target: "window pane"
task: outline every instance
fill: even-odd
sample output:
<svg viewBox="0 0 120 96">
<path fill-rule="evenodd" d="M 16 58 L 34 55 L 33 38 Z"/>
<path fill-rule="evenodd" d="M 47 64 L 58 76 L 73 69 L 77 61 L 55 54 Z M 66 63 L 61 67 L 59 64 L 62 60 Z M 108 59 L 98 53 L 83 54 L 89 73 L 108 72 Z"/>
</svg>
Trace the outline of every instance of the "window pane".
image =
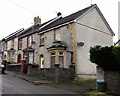
<svg viewBox="0 0 120 96">
<path fill-rule="evenodd" d="M 64 63 L 64 56 L 59 56 L 59 61 L 60 67 L 63 67 Z"/>
<path fill-rule="evenodd" d="M 59 55 L 63 55 L 63 52 L 59 52 Z"/>
<path fill-rule="evenodd" d="M 44 34 L 40 34 L 40 45 L 44 45 Z"/>
<path fill-rule="evenodd" d="M 51 66 L 54 67 L 55 61 L 55 56 L 52 56 L 51 59 Z"/>
<path fill-rule="evenodd" d="M 55 56 L 55 52 L 51 52 L 52 57 L 54 54 Z"/>
<path fill-rule="evenodd" d="M 32 64 L 33 62 L 33 53 L 29 53 L 29 63 Z"/>
<path fill-rule="evenodd" d="M 30 35 L 28 38 L 28 46 L 31 46 L 32 38 Z"/>
<path fill-rule="evenodd" d="M 60 41 L 60 29 L 56 29 L 55 31 L 55 35 L 54 38 L 55 36 L 55 41 Z"/>
</svg>

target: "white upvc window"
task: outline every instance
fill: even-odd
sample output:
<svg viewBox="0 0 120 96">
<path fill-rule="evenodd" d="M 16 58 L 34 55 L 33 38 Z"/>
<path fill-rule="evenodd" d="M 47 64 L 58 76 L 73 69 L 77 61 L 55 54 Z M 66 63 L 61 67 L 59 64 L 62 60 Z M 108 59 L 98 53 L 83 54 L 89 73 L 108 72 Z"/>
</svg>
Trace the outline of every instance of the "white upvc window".
<svg viewBox="0 0 120 96">
<path fill-rule="evenodd" d="M 62 51 L 58 51 L 56 52 L 51 52 L 51 66 L 54 67 L 54 64 L 57 64 L 55 63 L 60 64 L 60 67 L 64 67 L 64 52 Z"/>
<path fill-rule="evenodd" d="M 44 45 L 44 34 L 40 34 L 40 45 Z"/>
<path fill-rule="evenodd" d="M 7 41 L 5 44 L 5 50 L 7 50 Z"/>
<path fill-rule="evenodd" d="M 55 54 L 56 56 L 55 52 L 51 52 L 51 66 L 54 67 L 54 65 L 56 60 L 54 59 L 56 59 L 55 56 L 56 58 Z"/>
<path fill-rule="evenodd" d="M 14 47 L 14 38 L 11 42 L 12 46 L 13 49 Z"/>
<path fill-rule="evenodd" d="M 28 47 L 32 46 L 32 36 L 29 36 L 28 39 Z"/>
<path fill-rule="evenodd" d="M 61 51 L 61 53 L 60 51 L 58 57 L 59 55 L 59 61 L 60 67 L 63 67 L 64 65 L 64 52 Z"/>
<path fill-rule="evenodd" d="M 54 32 L 54 41 L 61 41 L 60 38 L 60 29 L 56 29 Z"/>
</svg>

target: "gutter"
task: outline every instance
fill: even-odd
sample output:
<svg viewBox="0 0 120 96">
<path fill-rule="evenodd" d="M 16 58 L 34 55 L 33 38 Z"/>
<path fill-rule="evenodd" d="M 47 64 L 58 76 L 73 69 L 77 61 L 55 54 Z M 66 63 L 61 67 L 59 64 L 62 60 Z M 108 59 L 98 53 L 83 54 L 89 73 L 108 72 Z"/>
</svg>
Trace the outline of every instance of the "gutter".
<svg viewBox="0 0 120 96">
<path fill-rule="evenodd" d="M 38 32 L 39 34 L 40 30 L 53 22 L 58 19 L 62 17 L 60 16 L 57 17 L 51 21 L 44 25 L 39 28 Z"/>
<path fill-rule="evenodd" d="M 76 21 L 72 20 L 74 21 L 70 21 L 66 23 L 62 24 L 52 28 L 39 32 L 38 35 L 42 34 L 40 33 L 45 33 L 46 32 L 60 27 L 71 23 L 74 23 Z"/>
</svg>

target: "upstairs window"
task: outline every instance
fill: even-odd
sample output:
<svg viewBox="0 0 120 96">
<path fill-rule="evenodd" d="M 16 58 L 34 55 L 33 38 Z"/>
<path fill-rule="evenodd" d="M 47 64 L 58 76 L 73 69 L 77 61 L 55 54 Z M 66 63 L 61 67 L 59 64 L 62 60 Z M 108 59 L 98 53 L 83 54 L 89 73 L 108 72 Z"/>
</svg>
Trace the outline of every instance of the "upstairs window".
<svg viewBox="0 0 120 96">
<path fill-rule="evenodd" d="M 54 32 L 54 41 L 61 41 L 60 38 L 60 29 L 56 29 Z"/>
<path fill-rule="evenodd" d="M 27 46 L 28 44 L 27 48 L 28 47 L 32 46 L 32 36 L 29 36 L 27 40 Z"/>
<path fill-rule="evenodd" d="M 7 49 L 7 41 L 5 44 L 5 52 Z"/>
<path fill-rule="evenodd" d="M 11 41 L 12 48 L 14 48 L 14 40 Z"/>
<path fill-rule="evenodd" d="M 64 52 L 62 51 L 55 51 L 57 52 L 53 52 L 49 53 L 51 54 L 51 67 L 54 67 L 54 64 L 60 64 L 59 68 L 60 67 L 63 68 L 64 66 Z"/>
<path fill-rule="evenodd" d="M 18 42 L 18 48 L 19 50 L 22 49 L 22 40 L 21 38 Z"/>
<path fill-rule="evenodd" d="M 40 34 L 40 46 L 43 46 L 44 44 L 44 34 Z"/>
</svg>

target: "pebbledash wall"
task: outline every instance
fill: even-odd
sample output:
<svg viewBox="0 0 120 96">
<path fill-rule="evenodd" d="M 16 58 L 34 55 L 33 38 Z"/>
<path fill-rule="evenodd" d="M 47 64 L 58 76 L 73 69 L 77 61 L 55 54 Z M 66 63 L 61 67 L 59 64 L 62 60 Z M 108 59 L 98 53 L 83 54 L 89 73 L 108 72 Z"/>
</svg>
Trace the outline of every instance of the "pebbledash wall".
<svg viewBox="0 0 120 96">
<path fill-rule="evenodd" d="M 107 26 L 96 9 L 95 8 L 93 9 L 83 16 L 76 21 L 76 42 L 83 42 L 84 44 L 85 45 L 81 46 L 74 45 L 77 46 L 76 49 L 76 74 L 78 79 L 83 79 L 81 78 L 86 79 L 95 78 L 96 76 L 96 64 L 92 63 L 91 63 L 89 59 L 90 59 L 89 55 L 90 55 L 89 51 L 90 47 L 92 47 L 98 45 L 105 46 L 109 46 L 113 45 L 113 38 L 111 33 L 107 27 Z"/>
</svg>

